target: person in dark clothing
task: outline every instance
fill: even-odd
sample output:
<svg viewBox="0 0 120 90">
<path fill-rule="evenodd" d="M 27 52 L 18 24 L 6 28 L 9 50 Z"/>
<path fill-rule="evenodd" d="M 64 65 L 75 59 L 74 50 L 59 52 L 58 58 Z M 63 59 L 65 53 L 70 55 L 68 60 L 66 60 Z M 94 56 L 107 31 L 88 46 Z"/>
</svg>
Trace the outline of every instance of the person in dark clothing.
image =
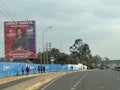
<svg viewBox="0 0 120 90">
<path fill-rule="evenodd" d="M 27 76 L 29 73 L 30 69 L 31 68 L 27 66 L 26 68 Z"/>
<path fill-rule="evenodd" d="M 22 75 L 24 75 L 24 67 L 23 66 L 21 67 Z"/>
<path fill-rule="evenodd" d="M 40 66 L 38 64 L 38 73 L 40 73 Z"/>
<path fill-rule="evenodd" d="M 73 66 L 71 66 L 71 70 L 73 70 Z"/>
<path fill-rule="evenodd" d="M 43 67 L 43 71 L 45 74 L 46 69 L 44 65 Z"/>
<path fill-rule="evenodd" d="M 40 68 L 41 74 L 43 72 L 43 68 L 41 64 Z"/>
</svg>

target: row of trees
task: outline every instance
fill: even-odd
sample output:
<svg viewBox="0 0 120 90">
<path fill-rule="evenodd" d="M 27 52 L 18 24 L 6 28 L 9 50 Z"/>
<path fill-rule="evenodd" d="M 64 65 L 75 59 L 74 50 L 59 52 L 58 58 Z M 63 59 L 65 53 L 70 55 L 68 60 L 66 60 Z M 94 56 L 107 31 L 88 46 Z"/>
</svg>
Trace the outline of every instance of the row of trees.
<svg viewBox="0 0 120 90">
<path fill-rule="evenodd" d="M 59 51 L 60 50 L 56 48 L 52 48 L 50 51 L 44 52 L 44 55 L 43 54 L 43 53 L 39 52 L 37 56 L 37 63 L 44 63 L 43 55 L 44 57 L 45 54 L 45 62 L 46 64 L 50 64 L 51 63 L 50 58 L 52 55 L 53 57 L 54 55 L 55 59 L 54 63 L 57 64 L 66 64 L 71 63 L 69 59 L 70 58 L 68 54 L 63 53 Z"/>
<path fill-rule="evenodd" d="M 99 65 L 97 64 L 100 64 L 102 58 L 98 55 L 94 56 L 92 56 L 91 51 L 88 44 L 83 42 L 82 39 L 76 39 L 73 45 L 69 47 L 70 53 L 69 55 L 61 52 L 60 53 L 59 49 L 53 48 L 49 51 L 45 52 L 44 53 L 46 55 L 45 61 L 46 59 L 45 63 L 49 64 L 51 63 L 50 61 L 50 57 L 52 54 L 55 58 L 55 59 L 54 63 L 59 64 L 76 64 L 81 63 L 90 67 L 91 68 L 95 68 Z M 36 62 L 38 63 L 42 63 L 44 62 L 43 59 L 43 53 L 40 52 L 39 52 L 37 56 L 37 58 Z"/>
<path fill-rule="evenodd" d="M 71 46 L 70 45 L 70 50 L 71 54 L 70 54 L 72 58 L 73 56 L 74 63 L 77 63 L 75 64 L 80 63 L 81 63 L 90 67 L 90 68 L 94 68 L 98 67 L 98 64 L 100 64 L 102 58 L 98 55 L 94 56 L 92 56 L 91 51 L 88 44 L 83 42 L 82 39 L 76 39 L 74 44 Z"/>
</svg>

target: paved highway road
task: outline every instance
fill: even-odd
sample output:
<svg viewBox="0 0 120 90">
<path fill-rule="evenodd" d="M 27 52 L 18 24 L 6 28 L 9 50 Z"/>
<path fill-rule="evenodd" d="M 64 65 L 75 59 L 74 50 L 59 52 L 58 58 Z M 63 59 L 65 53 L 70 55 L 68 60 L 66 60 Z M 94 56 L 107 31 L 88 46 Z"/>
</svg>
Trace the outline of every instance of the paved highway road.
<svg viewBox="0 0 120 90">
<path fill-rule="evenodd" d="M 42 87 L 37 90 L 120 90 L 120 72 L 111 70 L 96 70 L 94 71 L 78 72 L 63 76 L 58 78 L 54 80 Z"/>
</svg>

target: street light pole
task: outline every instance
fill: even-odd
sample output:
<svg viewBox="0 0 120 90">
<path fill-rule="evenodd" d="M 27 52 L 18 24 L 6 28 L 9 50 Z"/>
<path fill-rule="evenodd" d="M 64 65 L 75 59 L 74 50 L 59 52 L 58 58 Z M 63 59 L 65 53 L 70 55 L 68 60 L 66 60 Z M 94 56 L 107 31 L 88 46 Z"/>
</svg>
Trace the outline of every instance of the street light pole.
<svg viewBox="0 0 120 90">
<path fill-rule="evenodd" d="M 40 62 L 41 65 L 42 63 L 42 54 L 39 48 L 38 56 L 39 54 L 39 58 L 38 58 Z"/>
<path fill-rule="evenodd" d="M 44 50 L 45 52 L 44 47 L 45 49 L 44 44 L 44 36 L 45 32 L 51 28 L 53 27 L 51 26 L 48 27 L 43 31 L 42 36 L 42 40 L 43 52 L 43 60 L 45 65 L 45 57 Z"/>
</svg>

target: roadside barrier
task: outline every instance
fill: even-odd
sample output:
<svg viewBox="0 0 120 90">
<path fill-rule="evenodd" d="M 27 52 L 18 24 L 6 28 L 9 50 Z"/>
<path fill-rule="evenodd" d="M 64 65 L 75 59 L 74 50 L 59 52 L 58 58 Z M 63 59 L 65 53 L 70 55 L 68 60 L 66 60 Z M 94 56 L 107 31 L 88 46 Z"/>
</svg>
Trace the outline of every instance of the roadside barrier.
<svg viewBox="0 0 120 90">
<path fill-rule="evenodd" d="M 77 67 L 77 65 L 68 64 L 70 65 L 66 64 L 62 65 L 58 64 L 33 64 L 25 63 L 21 63 L 17 62 L 19 63 L 15 62 L 0 62 L 0 77 L 12 76 L 17 75 L 22 75 L 22 69 L 24 69 L 24 74 L 27 74 L 26 69 L 27 65 L 30 69 L 29 74 L 38 73 L 38 66 L 43 66 L 41 67 L 45 66 L 45 72 L 51 72 L 64 71 L 71 70 L 71 66 L 72 66 L 72 70 L 81 70 L 81 68 Z"/>
</svg>

